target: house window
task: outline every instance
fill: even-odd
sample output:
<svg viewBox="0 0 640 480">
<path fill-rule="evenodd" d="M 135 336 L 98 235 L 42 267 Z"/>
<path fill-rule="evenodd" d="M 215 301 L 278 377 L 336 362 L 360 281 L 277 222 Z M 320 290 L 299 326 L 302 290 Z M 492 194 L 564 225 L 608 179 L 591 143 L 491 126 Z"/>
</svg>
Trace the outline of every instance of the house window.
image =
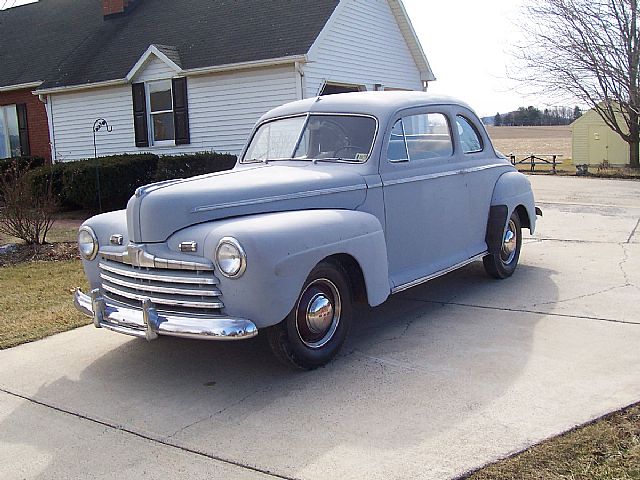
<svg viewBox="0 0 640 480">
<path fill-rule="evenodd" d="M 149 107 L 149 113 L 150 137 L 153 145 L 160 145 L 175 142 L 174 114 L 172 88 L 172 84 L 170 80 L 147 83 L 147 100 Z"/>
<path fill-rule="evenodd" d="M 187 78 L 181 78 L 143 83 L 136 83 L 132 84 L 133 115 L 135 139 L 135 145 L 140 148 L 152 146 L 175 145 L 190 144 L 190 136 L 187 91 Z"/>
<path fill-rule="evenodd" d="M 0 159 L 15 157 L 20 156 L 22 152 L 20 138 L 20 134 L 18 120 L 18 114 L 16 105 L 0 106 Z"/>
</svg>

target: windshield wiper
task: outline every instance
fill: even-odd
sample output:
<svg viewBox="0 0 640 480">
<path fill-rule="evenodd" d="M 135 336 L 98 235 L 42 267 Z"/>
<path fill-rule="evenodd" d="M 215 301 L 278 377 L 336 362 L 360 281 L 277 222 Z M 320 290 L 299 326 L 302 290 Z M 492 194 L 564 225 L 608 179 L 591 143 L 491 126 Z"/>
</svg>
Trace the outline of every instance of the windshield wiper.
<svg viewBox="0 0 640 480">
<path fill-rule="evenodd" d="M 335 163 L 346 162 L 350 162 L 349 160 L 339 157 L 329 157 L 325 158 L 318 158 L 312 159 L 313 163 L 324 162 Z"/>
<path fill-rule="evenodd" d="M 260 163 L 268 163 L 268 160 L 266 159 L 258 159 L 254 158 L 252 159 L 243 159 L 242 162 L 243 164 Z"/>
</svg>

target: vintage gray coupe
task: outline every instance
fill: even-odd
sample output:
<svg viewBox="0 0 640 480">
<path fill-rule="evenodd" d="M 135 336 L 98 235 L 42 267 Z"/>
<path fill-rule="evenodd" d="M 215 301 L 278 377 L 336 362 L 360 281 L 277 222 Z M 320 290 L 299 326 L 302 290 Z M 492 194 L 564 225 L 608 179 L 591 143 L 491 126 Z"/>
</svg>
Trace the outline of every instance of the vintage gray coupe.
<svg viewBox="0 0 640 480">
<path fill-rule="evenodd" d="M 535 230 L 537 210 L 528 179 L 495 150 L 482 124 L 471 109 L 457 100 L 415 92 L 364 92 L 314 98 L 288 104 L 270 111 L 258 122 L 236 166 L 230 171 L 149 185 L 138 189 L 125 210 L 99 215 L 86 221 L 79 231 L 79 246 L 91 288 L 90 295 L 77 291 L 74 304 L 93 319 L 96 327 L 153 340 L 159 335 L 215 340 L 241 340 L 263 333 L 279 359 L 299 368 L 310 369 L 328 363 L 338 352 L 351 326 L 353 301 L 378 306 L 390 296 L 480 259 L 489 274 L 501 280 L 512 275 L 517 266 L 522 242 L 521 228 Z"/>
</svg>

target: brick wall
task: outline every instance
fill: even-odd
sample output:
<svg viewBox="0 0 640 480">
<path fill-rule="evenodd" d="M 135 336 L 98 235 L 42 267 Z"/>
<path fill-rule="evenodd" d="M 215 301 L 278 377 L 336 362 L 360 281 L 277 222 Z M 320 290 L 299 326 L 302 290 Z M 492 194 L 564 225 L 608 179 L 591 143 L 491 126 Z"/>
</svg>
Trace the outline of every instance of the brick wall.
<svg viewBox="0 0 640 480">
<path fill-rule="evenodd" d="M 23 103 L 26 104 L 29 140 L 31 155 L 45 158 L 47 161 L 51 161 L 51 154 L 47 115 L 46 114 L 45 106 L 36 96 L 31 93 L 32 89 L 24 89 L 7 92 L 0 92 L 0 106 Z"/>
</svg>

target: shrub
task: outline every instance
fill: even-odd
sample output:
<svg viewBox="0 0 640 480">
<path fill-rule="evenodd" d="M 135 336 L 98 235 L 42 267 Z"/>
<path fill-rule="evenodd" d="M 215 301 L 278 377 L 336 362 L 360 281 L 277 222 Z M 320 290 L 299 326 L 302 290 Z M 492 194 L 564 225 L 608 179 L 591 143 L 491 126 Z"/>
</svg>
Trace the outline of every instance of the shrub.
<svg viewBox="0 0 640 480">
<path fill-rule="evenodd" d="M 151 154 L 142 154 L 140 155 L 123 155 L 66 163 L 63 168 L 62 184 L 63 194 L 67 202 L 75 204 L 85 209 L 98 210 L 99 205 L 96 184 L 96 176 L 98 170 L 100 181 L 100 194 L 102 211 L 124 209 L 129 199 L 138 187 L 152 182 L 158 160 L 158 156 Z"/>
<path fill-rule="evenodd" d="M 235 155 L 210 152 L 204 152 L 202 153 L 191 154 L 176 156 L 163 156 L 159 159 L 154 177 L 154 181 L 161 181 L 179 178 L 184 178 L 231 169 L 235 165 L 237 158 Z"/>
<path fill-rule="evenodd" d="M 18 168 L 23 173 L 29 170 L 35 169 L 41 167 L 45 164 L 44 158 L 40 157 L 14 157 L 16 158 L 2 159 L 0 161 L 0 175 L 3 175 Z"/>
<path fill-rule="evenodd" d="M 40 195 L 50 191 L 57 204 L 62 208 L 68 210 L 80 209 L 98 212 L 99 208 L 96 186 L 96 166 L 99 170 L 102 210 L 107 211 L 125 208 L 128 201 L 138 187 L 155 182 L 179 178 L 183 178 L 230 169 L 235 165 L 236 159 L 234 155 L 211 152 L 159 157 L 150 153 L 130 155 L 121 155 L 40 166 L 30 171 L 28 177 L 33 193 Z"/>
<path fill-rule="evenodd" d="M 57 203 L 52 193 L 51 184 L 42 191 L 34 191 L 27 172 L 30 167 L 30 163 L 14 159 L 9 166 L 5 166 L 0 176 L 0 232 L 20 239 L 31 245 L 35 244 L 40 245 L 45 243 L 47 235 L 54 221 L 53 216 L 57 209 Z"/>
<path fill-rule="evenodd" d="M 50 189 L 53 197 L 60 208 L 68 211 L 81 209 L 83 205 L 79 205 L 70 200 L 65 194 L 63 186 L 63 173 L 67 164 L 60 163 L 41 166 L 34 169 L 27 173 L 33 194 L 42 195 Z"/>
</svg>

